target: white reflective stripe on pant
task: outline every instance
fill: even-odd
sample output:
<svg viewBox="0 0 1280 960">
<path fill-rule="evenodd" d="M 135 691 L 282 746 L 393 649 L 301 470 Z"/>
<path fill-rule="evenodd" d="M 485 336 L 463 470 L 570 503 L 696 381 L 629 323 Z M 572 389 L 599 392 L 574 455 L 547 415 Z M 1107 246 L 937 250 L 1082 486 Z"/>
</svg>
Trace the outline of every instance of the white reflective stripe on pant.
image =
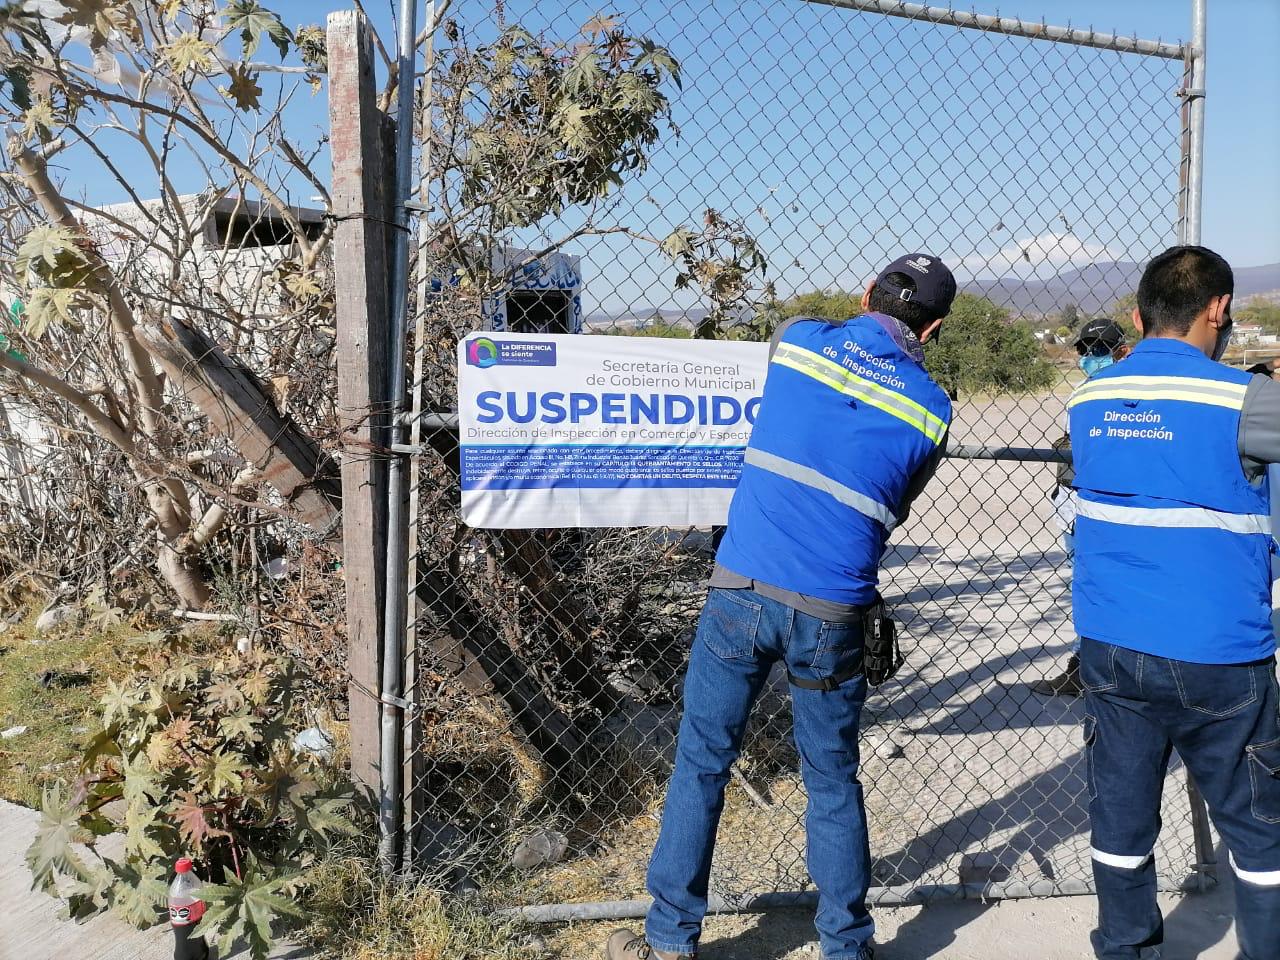
<svg viewBox="0 0 1280 960">
<path fill-rule="evenodd" d="M 744 455 L 746 463 L 828 494 L 838 501 L 879 522 L 890 532 L 898 524 L 895 514 L 889 507 L 863 494 L 824 475 L 812 468 L 749 446 Z"/>
<path fill-rule="evenodd" d="M 1125 525 L 1167 528 L 1207 528 L 1242 534 L 1271 534 L 1271 519 L 1267 515 L 1233 514 L 1200 507 L 1160 508 L 1135 507 L 1101 503 L 1078 497 L 1078 516 L 1105 522 Z"/>
<path fill-rule="evenodd" d="M 1229 861 L 1232 869 L 1239 879 L 1258 886 L 1280 886 L 1280 870 L 1260 871 L 1245 870 L 1238 866 L 1233 854 L 1229 854 Z"/>
<path fill-rule="evenodd" d="M 1121 855 L 1108 853 L 1091 847 L 1090 853 L 1093 860 L 1105 865 L 1121 869 L 1137 869 L 1143 866 L 1153 855 L 1154 851 L 1141 855 Z"/>
</svg>

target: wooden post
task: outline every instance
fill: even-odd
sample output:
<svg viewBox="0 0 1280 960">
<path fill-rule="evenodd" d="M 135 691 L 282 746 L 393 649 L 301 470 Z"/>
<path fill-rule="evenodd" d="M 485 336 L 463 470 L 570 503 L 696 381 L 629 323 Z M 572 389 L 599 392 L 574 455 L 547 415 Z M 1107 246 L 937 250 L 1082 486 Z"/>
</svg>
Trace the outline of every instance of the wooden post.
<svg viewBox="0 0 1280 960">
<path fill-rule="evenodd" d="M 365 15 L 356 11 L 338 11 L 327 16 L 327 40 L 331 135 L 333 209 L 337 220 L 333 246 L 336 298 L 338 404 L 344 440 L 342 463 L 344 561 L 348 641 L 352 781 L 376 796 L 379 784 L 381 647 L 386 599 L 385 564 L 387 536 L 387 460 L 381 452 L 388 434 L 389 358 L 388 224 L 392 221 L 388 187 L 392 179 L 391 155 L 384 148 L 385 117 L 376 105 L 372 35 Z"/>
</svg>

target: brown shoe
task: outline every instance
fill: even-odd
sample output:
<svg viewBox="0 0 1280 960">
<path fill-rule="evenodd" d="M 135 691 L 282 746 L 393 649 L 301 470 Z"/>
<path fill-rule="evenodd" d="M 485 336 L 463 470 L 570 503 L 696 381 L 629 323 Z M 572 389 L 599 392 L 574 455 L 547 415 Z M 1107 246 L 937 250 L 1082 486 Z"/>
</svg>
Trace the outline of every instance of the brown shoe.
<svg viewBox="0 0 1280 960">
<path fill-rule="evenodd" d="M 1046 696 L 1078 697 L 1084 693 L 1080 677 L 1079 658 L 1075 654 L 1069 658 L 1065 671 L 1059 676 L 1040 680 L 1031 685 L 1031 691 Z"/>
<path fill-rule="evenodd" d="M 605 952 L 606 960 L 696 960 L 696 953 L 673 953 L 652 948 L 643 937 L 627 929 L 619 929 L 608 937 Z"/>
</svg>

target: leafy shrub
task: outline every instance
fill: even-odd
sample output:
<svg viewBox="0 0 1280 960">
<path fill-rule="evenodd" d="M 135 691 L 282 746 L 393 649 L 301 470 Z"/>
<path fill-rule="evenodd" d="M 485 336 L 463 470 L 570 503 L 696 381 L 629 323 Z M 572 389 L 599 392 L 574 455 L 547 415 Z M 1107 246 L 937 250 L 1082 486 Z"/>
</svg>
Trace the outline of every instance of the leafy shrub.
<svg viewBox="0 0 1280 960">
<path fill-rule="evenodd" d="M 1045 390 L 1055 382 L 1055 369 L 1044 355 L 1042 346 L 1026 323 L 1011 321 L 1009 312 L 986 299 L 962 292 L 955 299 L 951 312 L 943 323 L 940 338 L 926 345 L 926 367 L 937 382 L 946 389 L 966 393 L 988 391 L 1000 393 L 1024 393 Z"/>
<path fill-rule="evenodd" d="M 316 858 L 337 836 L 352 833 L 350 792 L 335 783 L 324 761 L 292 749 L 294 735 L 310 725 L 303 702 L 295 696 L 299 677 L 291 661 L 259 650 L 242 654 L 200 653 L 189 640 L 151 633 L 135 641 L 139 653 L 133 675 L 123 683 L 110 683 L 100 702 L 102 729 L 88 742 L 78 779 L 45 790 L 41 823 L 26 857 L 37 888 L 66 898 L 73 917 L 111 910 L 139 927 L 160 922 L 172 865 L 179 856 L 192 856 L 207 884 L 201 896 L 209 906 L 199 932 L 220 941 L 224 951 L 238 938 L 247 942 L 256 958 L 267 956 L 275 923 L 299 914 L 293 902 Z M 123 827 L 123 855 L 116 860 L 100 852 L 94 839 Z M 88 835 L 88 856 L 82 856 L 71 843 Z"/>
<path fill-rule="evenodd" d="M 642 327 L 620 327 L 606 331 L 609 335 L 628 336 L 653 337 L 681 339 L 690 339 L 693 335 L 693 328 L 679 323 L 674 323 L 663 320 L 656 320 Z"/>
<path fill-rule="evenodd" d="M 862 294 L 835 289 L 828 291 L 815 291 L 799 294 L 785 301 L 772 305 L 778 321 L 795 316 L 806 316 L 819 317 L 836 321 L 846 320 L 862 313 L 861 302 Z"/>
</svg>

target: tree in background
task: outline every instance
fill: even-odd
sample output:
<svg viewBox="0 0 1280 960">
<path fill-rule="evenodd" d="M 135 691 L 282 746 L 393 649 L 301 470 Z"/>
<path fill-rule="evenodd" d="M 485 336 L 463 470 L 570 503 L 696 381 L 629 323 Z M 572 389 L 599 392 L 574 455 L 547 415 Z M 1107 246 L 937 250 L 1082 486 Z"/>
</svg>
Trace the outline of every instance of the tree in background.
<svg viewBox="0 0 1280 960">
<path fill-rule="evenodd" d="M 1048 389 L 1055 380 L 1053 365 L 1044 357 L 1041 345 L 1026 322 L 1013 322 L 1008 310 L 973 294 L 959 293 L 954 301 L 951 312 L 943 324 L 939 337 L 925 346 L 926 366 L 937 382 L 946 389 L 967 392 L 1024 393 Z"/>
<path fill-rule="evenodd" d="M 75 542 L 14 559 L 32 568 L 47 564 L 53 580 L 108 579 L 128 567 L 157 570 L 159 590 L 194 610 L 208 605 L 218 579 L 249 556 L 229 560 L 226 527 L 253 512 L 258 520 L 289 516 L 230 437 L 218 437 L 156 356 L 154 331 L 175 318 L 199 329 L 270 388 L 277 405 L 315 439 L 336 443 L 330 205 L 324 132 L 291 120 L 290 103 L 322 91 L 327 54 L 323 27 L 290 28 L 259 0 L 174 0 L 156 4 L 95 0 L 91 3 L 0 4 L 0 113 L 8 124 L 7 150 L 0 160 L 0 285 L 22 304 L 21 324 L 3 322 L 0 385 L 54 436 L 60 486 L 87 477 L 75 492 L 47 489 L 43 503 L 74 531 Z M 434 61 L 429 183 L 438 211 L 420 222 L 420 276 L 453 276 L 452 299 L 472 305 L 511 285 L 516 274 L 577 237 L 622 229 L 607 222 L 609 194 L 645 167 L 669 105 L 664 89 L 678 84 L 678 65 L 660 45 L 629 35 L 612 17 L 594 17 L 576 37 L 558 43 L 511 26 L 490 43 L 476 43 L 453 21 L 444 21 Z M 583 224 L 516 264 L 501 255 L 513 233 L 573 208 Z M 430 333 L 447 357 L 457 335 L 473 327 L 477 310 L 453 309 Z M 394 64 L 379 41 L 388 74 L 380 105 L 390 107 L 398 90 Z M 105 211 L 84 202 L 89 189 L 129 198 Z M 88 528 L 64 498 L 77 504 L 107 503 Z M 48 518 L 17 517 L 17 528 L 49 538 Z M 322 216 L 304 216 L 298 197 L 310 196 Z M 59 565 L 59 558 L 90 556 L 94 564 Z"/>
<path fill-rule="evenodd" d="M 1019 393 L 1047 389 L 1054 381 L 1053 367 L 1045 358 L 1040 344 L 1026 323 L 1012 321 L 1009 312 L 986 299 L 967 293 L 960 293 L 943 325 L 940 339 L 925 346 L 926 367 L 943 388 L 969 392 L 986 391 Z M 861 314 L 861 295 L 839 290 L 807 292 L 768 306 L 769 333 L 777 323 L 792 316 L 814 316 L 838 322 Z"/>
<path fill-rule="evenodd" d="M 1069 331 L 1074 332 L 1078 327 L 1080 323 L 1080 317 L 1078 307 L 1073 303 L 1066 303 L 1062 309 L 1060 315 L 1060 321 L 1061 327 L 1065 327 Z"/>
<path fill-rule="evenodd" d="M 659 319 L 650 322 L 643 326 L 621 326 L 609 329 L 607 333 L 611 335 L 652 337 L 678 339 L 689 339 L 693 337 L 695 331 L 690 326 Z"/>
<path fill-rule="evenodd" d="M 1233 310 L 1234 317 L 1237 324 L 1257 324 L 1268 333 L 1280 333 L 1280 303 L 1268 302 L 1256 299 L 1247 305 Z"/>
<path fill-rule="evenodd" d="M 422 249 L 442 256 L 441 268 L 457 272 L 464 284 L 489 295 L 506 290 L 518 272 L 577 238 L 625 231 L 608 219 L 616 191 L 647 168 L 651 150 L 660 138 L 662 121 L 671 122 L 667 89 L 679 85 L 679 66 L 666 49 L 649 40 L 630 36 L 616 18 L 598 15 L 586 22 L 578 36 L 562 42 L 535 36 L 513 24 L 492 42 L 477 45 L 455 21 L 445 21 L 432 80 L 434 104 L 427 187 L 437 207 L 419 240 Z M 505 264 L 503 254 L 516 230 L 535 226 L 573 207 L 582 224 L 543 246 L 521 263 Z"/>
<path fill-rule="evenodd" d="M 1108 312 L 1108 316 L 1127 332 L 1134 331 L 1132 316 L 1133 312 L 1137 305 L 1136 292 L 1130 292 L 1117 299 Z"/>
<path fill-rule="evenodd" d="M 774 305 L 777 321 L 796 316 L 812 316 L 837 321 L 845 320 L 859 315 L 862 311 L 861 302 L 862 294 L 833 289 L 828 291 L 815 291 L 799 294 L 781 303 Z"/>
</svg>

